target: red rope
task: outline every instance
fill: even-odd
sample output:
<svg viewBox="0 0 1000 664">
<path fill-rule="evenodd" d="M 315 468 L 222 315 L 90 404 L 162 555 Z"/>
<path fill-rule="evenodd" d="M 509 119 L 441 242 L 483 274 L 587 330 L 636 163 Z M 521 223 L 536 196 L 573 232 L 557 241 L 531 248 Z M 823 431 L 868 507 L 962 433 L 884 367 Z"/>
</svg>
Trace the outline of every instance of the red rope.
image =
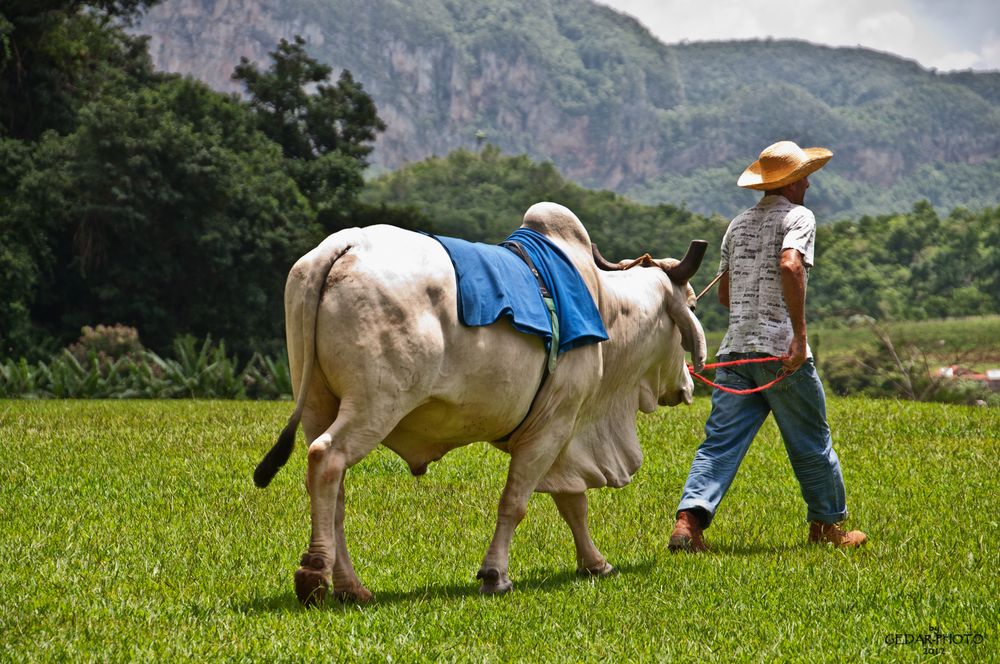
<svg viewBox="0 0 1000 664">
<path fill-rule="evenodd" d="M 692 365 L 688 364 L 687 367 L 689 372 L 693 377 L 710 386 L 728 393 L 739 395 L 745 395 L 757 393 L 770 388 L 782 380 L 790 374 L 783 369 L 776 378 L 766 384 L 753 388 L 739 390 L 720 385 L 696 373 Z M 711 363 L 704 365 L 704 369 L 713 369 L 721 367 L 736 366 L 741 365 L 776 361 L 780 361 L 787 358 L 781 357 L 764 357 L 760 358 L 751 358 L 715 363 Z"/>
</svg>

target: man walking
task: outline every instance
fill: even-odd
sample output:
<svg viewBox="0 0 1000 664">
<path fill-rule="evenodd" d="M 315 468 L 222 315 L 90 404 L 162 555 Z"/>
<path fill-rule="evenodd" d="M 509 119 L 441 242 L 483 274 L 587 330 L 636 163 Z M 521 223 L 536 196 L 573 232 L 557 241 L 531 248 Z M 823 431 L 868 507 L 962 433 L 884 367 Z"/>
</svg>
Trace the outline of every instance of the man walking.
<svg viewBox="0 0 1000 664">
<path fill-rule="evenodd" d="M 859 547 L 867 538 L 861 531 L 846 532 L 837 525 L 847 517 L 844 483 L 826 419 L 825 395 L 813 362 L 807 339 L 805 312 L 807 273 L 814 263 L 815 215 L 803 205 L 809 175 L 827 163 L 833 154 L 825 148 L 803 148 L 788 140 L 768 146 L 738 179 L 738 186 L 765 191 L 763 199 L 731 221 L 721 249 L 719 299 L 730 311 L 729 326 L 718 353 L 721 362 L 777 357 L 781 359 L 718 368 L 716 384 L 738 391 L 749 390 L 773 381 L 783 373 L 791 374 L 770 388 L 755 393 L 735 394 L 716 388 L 712 398 L 712 410 L 705 427 L 705 439 L 695 455 L 677 512 L 677 522 L 668 544 L 671 550 L 704 551 L 703 530 L 708 528 L 750 445 L 769 413 L 773 414 L 807 506 L 810 542 L 827 542 L 839 547 Z"/>
</svg>

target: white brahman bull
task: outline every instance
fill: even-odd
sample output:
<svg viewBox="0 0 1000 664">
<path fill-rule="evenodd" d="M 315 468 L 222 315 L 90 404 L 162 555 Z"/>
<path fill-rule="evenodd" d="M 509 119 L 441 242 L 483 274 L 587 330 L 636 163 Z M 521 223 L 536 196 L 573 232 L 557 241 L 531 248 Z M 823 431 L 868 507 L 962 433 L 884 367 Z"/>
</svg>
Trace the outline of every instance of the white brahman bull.
<svg viewBox="0 0 1000 664">
<path fill-rule="evenodd" d="M 312 536 L 295 577 L 296 594 L 303 603 L 320 602 L 331 589 L 339 598 L 366 601 L 372 596 L 355 575 L 344 539 L 344 473 L 381 443 L 398 453 L 417 475 L 450 450 L 476 441 L 489 441 L 510 454 L 509 472 L 500 502 L 496 530 L 477 576 L 484 594 L 509 591 L 508 552 L 514 530 L 523 517 L 532 491 L 549 492 L 573 534 L 579 573 L 603 576 L 613 571 L 589 536 L 585 489 L 627 484 L 642 462 L 636 426 L 636 411 L 653 412 L 657 406 L 691 402 L 693 385 L 685 365 L 684 348 L 691 350 L 695 366 L 700 370 L 706 355 L 704 334 L 692 311 L 695 297 L 687 282 L 705 253 L 702 242 L 692 259 L 647 261 L 653 268 L 613 272 L 599 271 L 587 231 L 570 209 L 543 202 L 526 211 L 523 226 L 543 233 L 572 260 L 592 294 L 610 339 L 566 352 L 541 386 L 547 354 L 541 338 L 517 332 L 506 319 L 485 327 L 466 327 L 458 321 L 456 274 L 445 248 L 431 237 L 388 226 L 349 229 L 330 236 L 292 267 L 285 293 L 287 344 L 296 405 L 287 427 L 254 473 L 255 484 L 264 488 L 291 453 L 300 420 L 309 446 L 306 484 L 311 503 Z"/>
</svg>

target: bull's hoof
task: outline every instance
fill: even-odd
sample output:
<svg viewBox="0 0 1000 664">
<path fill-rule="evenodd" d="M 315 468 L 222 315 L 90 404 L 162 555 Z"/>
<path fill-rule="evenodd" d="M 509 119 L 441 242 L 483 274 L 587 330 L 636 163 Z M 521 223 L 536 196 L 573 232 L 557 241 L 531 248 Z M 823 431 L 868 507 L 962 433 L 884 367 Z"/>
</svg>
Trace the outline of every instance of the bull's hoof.
<svg viewBox="0 0 1000 664">
<path fill-rule="evenodd" d="M 294 580 L 296 594 L 301 604 L 307 606 L 317 605 L 324 601 L 330 589 L 330 584 L 325 571 L 325 562 L 322 556 L 305 553 L 302 558 L 301 567 L 296 571 Z"/>
<path fill-rule="evenodd" d="M 362 585 L 357 585 L 349 589 L 342 590 L 337 588 L 335 583 L 335 590 L 333 593 L 333 597 L 340 602 L 347 604 L 349 603 L 364 604 L 371 602 L 374 596 L 369 590 Z"/>
<path fill-rule="evenodd" d="M 300 603 L 306 606 L 311 606 L 321 604 L 325 599 L 330 586 L 328 581 L 322 572 L 305 568 L 299 568 L 295 574 L 295 590 Z"/>
<path fill-rule="evenodd" d="M 577 576 L 586 578 L 597 577 L 605 577 L 615 575 L 619 572 L 615 568 L 605 561 L 591 567 L 579 567 L 576 572 Z"/>
<path fill-rule="evenodd" d="M 509 592 L 513 586 L 506 573 L 501 573 L 497 568 L 481 568 L 477 574 L 476 578 L 482 581 L 479 592 L 485 595 L 499 595 Z"/>
</svg>

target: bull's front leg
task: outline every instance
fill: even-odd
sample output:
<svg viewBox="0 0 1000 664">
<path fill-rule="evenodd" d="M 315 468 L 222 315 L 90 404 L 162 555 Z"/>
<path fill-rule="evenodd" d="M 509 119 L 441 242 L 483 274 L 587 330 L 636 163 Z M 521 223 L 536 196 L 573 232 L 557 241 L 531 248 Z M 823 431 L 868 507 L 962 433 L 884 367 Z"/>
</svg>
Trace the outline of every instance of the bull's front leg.
<svg viewBox="0 0 1000 664">
<path fill-rule="evenodd" d="M 501 594 L 511 590 L 512 584 L 508 576 L 509 550 L 514 531 L 525 515 L 530 497 L 542 478 L 551 466 L 562 446 L 561 441 L 536 439 L 527 444 L 522 440 L 516 447 L 512 445 L 510 462 L 507 481 L 500 500 L 496 529 L 481 567 L 476 576 L 481 581 L 480 592 L 484 594 Z"/>
<path fill-rule="evenodd" d="M 589 531 L 588 520 L 588 503 L 586 494 L 582 492 L 571 494 L 551 494 L 560 514 L 569 526 L 573 535 L 576 551 L 577 573 L 582 576 L 604 576 L 614 573 L 614 568 L 608 563 L 592 541 Z"/>
</svg>

